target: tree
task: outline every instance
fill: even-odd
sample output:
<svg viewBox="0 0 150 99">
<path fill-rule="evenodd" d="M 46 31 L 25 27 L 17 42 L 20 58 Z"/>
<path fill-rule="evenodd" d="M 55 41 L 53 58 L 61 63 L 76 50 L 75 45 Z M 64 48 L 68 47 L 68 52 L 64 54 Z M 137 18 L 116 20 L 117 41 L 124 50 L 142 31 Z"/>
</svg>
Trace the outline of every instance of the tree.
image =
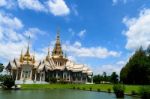
<svg viewBox="0 0 150 99">
<path fill-rule="evenodd" d="M 105 72 L 103 72 L 103 81 L 107 81 L 107 73 Z"/>
<path fill-rule="evenodd" d="M 146 52 L 146 51 L 143 50 L 142 47 L 140 49 L 136 51 L 134 55 L 130 58 L 128 63 L 124 66 L 126 67 L 123 67 L 120 73 L 120 79 L 123 83 L 130 84 L 150 84 L 150 59 Z"/>
<path fill-rule="evenodd" d="M 100 75 L 96 75 L 94 76 L 93 77 L 93 82 L 97 84 L 101 84 L 100 83 L 102 80 L 104 78 Z"/>
<path fill-rule="evenodd" d="M 113 83 L 118 83 L 118 74 L 117 76 L 116 72 L 113 72 L 110 77 L 110 81 Z"/>
<path fill-rule="evenodd" d="M 0 72 L 2 72 L 4 68 L 3 64 L 1 62 L 0 64 Z"/>
<path fill-rule="evenodd" d="M 11 89 L 11 87 L 15 85 L 15 81 L 11 75 L 4 75 L 3 80 L 3 84 L 4 88 Z"/>
</svg>

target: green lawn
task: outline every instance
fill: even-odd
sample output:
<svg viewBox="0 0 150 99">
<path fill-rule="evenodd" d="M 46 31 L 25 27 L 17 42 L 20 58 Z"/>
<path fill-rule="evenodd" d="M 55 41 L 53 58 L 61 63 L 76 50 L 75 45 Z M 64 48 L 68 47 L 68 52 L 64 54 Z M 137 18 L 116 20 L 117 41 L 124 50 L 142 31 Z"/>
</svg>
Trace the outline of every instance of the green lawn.
<svg viewBox="0 0 150 99">
<path fill-rule="evenodd" d="M 77 88 L 83 90 L 83 89 L 86 90 L 90 90 L 91 87 L 93 91 L 97 91 L 99 89 L 102 91 L 108 91 L 108 89 L 112 89 L 110 90 L 113 91 L 112 86 L 114 85 L 110 84 L 24 84 L 20 86 L 22 86 L 22 89 L 48 89 L 46 88 L 51 89 L 69 89 L 75 87 L 77 90 Z M 125 85 L 125 93 L 130 94 L 131 94 L 132 91 L 134 91 L 138 93 L 139 89 L 141 86 L 139 85 Z"/>
</svg>

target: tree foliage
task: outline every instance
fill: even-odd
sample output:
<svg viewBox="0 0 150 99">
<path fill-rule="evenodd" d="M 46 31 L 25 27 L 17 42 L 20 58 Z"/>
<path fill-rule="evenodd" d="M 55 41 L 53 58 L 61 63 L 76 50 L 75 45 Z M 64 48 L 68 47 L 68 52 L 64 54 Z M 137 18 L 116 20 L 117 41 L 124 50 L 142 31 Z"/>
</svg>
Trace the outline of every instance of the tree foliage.
<svg viewBox="0 0 150 99">
<path fill-rule="evenodd" d="M 110 77 L 110 80 L 111 82 L 116 84 L 117 82 L 118 84 L 118 74 L 117 76 L 116 72 L 113 72 Z"/>
<path fill-rule="evenodd" d="M 141 47 L 140 49 L 136 51 L 134 55 L 130 58 L 128 63 L 124 66 L 126 67 L 123 67 L 120 73 L 120 79 L 123 83 L 130 84 L 150 84 L 150 50 L 148 47 L 147 50 L 143 50 Z"/>
<path fill-rule="evenodd" d="M 4 68 L 3 64 L 1 62 L 0 64 L 0 72 L 2 72 Z"/>
<path fill-rule="evenodd" d="M 117 76 L 116 72 L 113 72 L 110 76 L 106 74 L 108 73 L 104 72 L 103 73 L 102 75 L 99 74 L 94 76 L 93 78 L 93 82 L 97 84 L 99 84 L 103 81 L 106 82 L 117 83 L 118 81 L 118 74 Z"/>
<path fill-rule="evenodd" d="M 15 85 L 15 81 L 11 75 L 4 75 L 3 78 L 3 86 L 8 89 L 12 89 L 10 88 Z"/>
</svg>

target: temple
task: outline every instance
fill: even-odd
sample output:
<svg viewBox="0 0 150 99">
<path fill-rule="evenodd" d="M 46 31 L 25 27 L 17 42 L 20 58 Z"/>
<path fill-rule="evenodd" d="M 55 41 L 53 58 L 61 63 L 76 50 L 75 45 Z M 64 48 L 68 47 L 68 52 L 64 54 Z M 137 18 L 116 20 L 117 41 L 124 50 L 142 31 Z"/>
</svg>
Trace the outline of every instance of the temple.
<svg viewBox="0 0 150 99">
<path fill-rule="evenodd" d="M 49 49 L 48 47 L 48 52 L 45 58 L 46 59 L 44 59 L 40 61 L 36 61 L 34 53 L 32 56 L 30 53 L 30 48 L 29 43 L 28 41 L 28 46 L 25 54 L 24 55 L 22 50 L 19 59 L 14 58 L 12 62 L 11 60 L 6 67 L 7 73 L 11 75 L 12 75 L 16 82 L 21 83 L 34 83 L 49 82 L 50 79 L 53 78 L 57 80 L 57 82 L 64 81 L 70 83 L 85 83 L 92 82 L 92 79 L 93 73 L 86 65 L 82 64 L 77 64 L 74 62 L 68 59 L 64 54 L 61 46 L 59 30 L 57 33 L 56 40 L 52 53 L 51 54 Z"/>
</svg>

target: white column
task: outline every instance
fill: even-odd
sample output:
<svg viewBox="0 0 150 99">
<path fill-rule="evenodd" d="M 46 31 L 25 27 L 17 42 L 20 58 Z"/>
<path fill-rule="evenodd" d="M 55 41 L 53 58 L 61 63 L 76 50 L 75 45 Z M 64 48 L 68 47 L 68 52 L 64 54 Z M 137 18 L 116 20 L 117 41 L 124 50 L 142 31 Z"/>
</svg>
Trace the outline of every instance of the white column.
<svg viewBox="0 0 150 99">
<path fill-rule="evenodd" d="M 36 81 L 36 78 L 37 76 L 35 72 L 35 76 L 34 81 Z"/>
<path fill-rule="evenodd" d="M 63 80 L 64 78 L 64 71 L 63 73 Z"/>
<path fill-rule="evenodd" d="M 32 71 L 31 69 L 30 76 L 30 80 L 32 80 Z"/>
<path fill-rule="evenodd" d="M 70 80 L 70 71 L 69 73 L 69 82 Z"/>
<path fill-rule="evenodd" d="M 45 71 L 43 74 L 43 81 L 45 81 Z"/>
<path fill-rule="evenodd" d="M 23 71 L 21 70 L 20 80 L 21 78 L 22 80 L 22 77 Z"/>
<path fill-rule="evenodd" d="M 81 73 L 81 83 L 83 83 L 83 75 Z"/>
<path fill-rule="evenodd" d="M 58 78 L 58 72 L 56 70 L 56 78 Z"/>
<path fill-rule="evenodd" d="M 16 81 L 18 78 L 18 69 L 16 72 Z"/>
<path fill-rule="evenodd" d="M 41 81 L 41 76 L 42 76 L 40 72 L 40 83 Z"/>
<path fill-rule="evenodd" d="M 91 74 L 91 83 L 93 83 L 93 76 Z"/>
<path fill-rule="evenodd" d="M 87 82 L 87 75 L 86 77 L 86 84 Z"/>
</svg>

